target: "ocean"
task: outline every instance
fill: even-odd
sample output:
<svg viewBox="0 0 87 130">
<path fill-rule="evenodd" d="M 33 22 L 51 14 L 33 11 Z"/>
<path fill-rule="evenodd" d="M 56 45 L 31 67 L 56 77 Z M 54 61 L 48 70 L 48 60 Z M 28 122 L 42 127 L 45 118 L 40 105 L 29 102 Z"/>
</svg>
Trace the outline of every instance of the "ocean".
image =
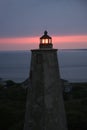
<svg viewBox="0 0 87 130">
<path fill-rule="evenodd" d="M 29 76 L 30 65 L 31 57 L 31 52 L 29 51 L 0 51 L 0 78 L 2 78 L 4 80 L 12 80 L 16 82 L 22 82 L 26 80 Z M 58 50 L 58 59 L 60 71 L 60 76 L 61 78 L 69 81 L 70 82 L 87 82 L 87 50 Z"/>
</svg>

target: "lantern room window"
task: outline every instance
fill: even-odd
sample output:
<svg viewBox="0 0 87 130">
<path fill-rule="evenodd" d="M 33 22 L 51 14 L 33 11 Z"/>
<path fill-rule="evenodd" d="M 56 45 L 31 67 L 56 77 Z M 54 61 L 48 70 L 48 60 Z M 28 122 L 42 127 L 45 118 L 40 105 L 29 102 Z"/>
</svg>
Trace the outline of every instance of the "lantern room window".
<svg viewBox="0 0 87 130">
<path fill-rule="evenodd" d="M 45 44 L 50 43 L 48 41 L 50 40 L 47 39 L 42 39 L 42 43 Z"/>
</svg>

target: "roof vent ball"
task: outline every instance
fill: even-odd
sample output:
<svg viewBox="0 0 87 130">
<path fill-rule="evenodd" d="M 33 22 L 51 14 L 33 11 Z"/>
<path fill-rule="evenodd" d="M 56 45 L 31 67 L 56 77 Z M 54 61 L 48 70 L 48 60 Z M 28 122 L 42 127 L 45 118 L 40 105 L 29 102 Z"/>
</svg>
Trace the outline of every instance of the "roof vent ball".
<svg viewBox="0 0 87 130">
<path fill-rule="evenodd" d="M 44 34 L 44 35 L 48 35 L 46 34 L 48 33 L 45 29 Z"/>
</svg>

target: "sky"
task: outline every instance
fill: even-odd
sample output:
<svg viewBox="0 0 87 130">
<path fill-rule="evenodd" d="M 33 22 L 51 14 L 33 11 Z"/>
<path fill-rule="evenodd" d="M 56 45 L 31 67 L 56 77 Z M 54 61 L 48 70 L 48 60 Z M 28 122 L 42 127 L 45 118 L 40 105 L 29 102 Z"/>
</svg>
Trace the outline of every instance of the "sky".
<svg viewBox="0 0 87 130">
<path fill-rule="evenodd" d="M 87 0 L 0 0 L 0 50 L 29 50 L 34 48 L 38 48 L 39 44 L 39 39 L 43 34 L 45 29 L 46 30 L 47 30 L 49 35 L 52 37 L 54 48 L 63 49 L 80 49 L 87 48 Z"/>
</svg>

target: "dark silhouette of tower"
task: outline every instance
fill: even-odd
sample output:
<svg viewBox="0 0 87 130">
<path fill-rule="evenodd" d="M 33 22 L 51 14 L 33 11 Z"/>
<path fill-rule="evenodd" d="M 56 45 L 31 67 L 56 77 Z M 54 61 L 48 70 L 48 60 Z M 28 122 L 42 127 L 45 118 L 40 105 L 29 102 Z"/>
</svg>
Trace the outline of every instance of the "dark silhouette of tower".
<svg viewBox="0 0 87 130">
<path fill-rule="evenodd" d="M 64 105 L 62 91 L 60 78 L 58 61 L 57 54 L 57 49 L 53 49 L 52 39 L 51 37 L 47 35 L 47 31 L 45 31 L 43 36 L 40 39 L 39 49 L 31 50 L 32 54 L 31 56 L 31 60 L 30 77 L 31 87 L 28 88 L 26 110 L 25 119 L 24 130 L 67 130 L 66 119 Z"/>
</svg>

